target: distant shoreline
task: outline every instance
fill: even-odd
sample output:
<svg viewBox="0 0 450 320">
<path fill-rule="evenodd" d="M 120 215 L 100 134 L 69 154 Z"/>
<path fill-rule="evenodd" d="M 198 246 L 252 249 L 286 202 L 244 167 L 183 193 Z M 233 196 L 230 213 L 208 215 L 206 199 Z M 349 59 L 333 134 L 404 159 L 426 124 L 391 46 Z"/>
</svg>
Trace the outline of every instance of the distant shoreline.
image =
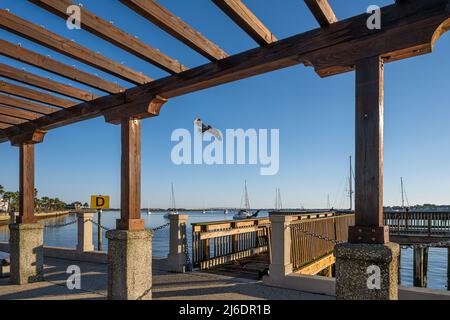
<svg viewBox="0 0 450 320">
<path fill-rule="evenodd" d="M 63 210 L 65 211 L 44 212 L 40 213 L 34 213 L 38 220 L 39 220 L 51 218 L 55 218 L 68 215 L 72 211 L 68 210 Z M 4 214 L 0 215 L 0 225 L 4 225 L 9 224 L 10 220 L 10 218 L 9 214 L 3 215 Z M 18 215 L 17 211 L 16 213 L 16 217 Z"/>
</svg>

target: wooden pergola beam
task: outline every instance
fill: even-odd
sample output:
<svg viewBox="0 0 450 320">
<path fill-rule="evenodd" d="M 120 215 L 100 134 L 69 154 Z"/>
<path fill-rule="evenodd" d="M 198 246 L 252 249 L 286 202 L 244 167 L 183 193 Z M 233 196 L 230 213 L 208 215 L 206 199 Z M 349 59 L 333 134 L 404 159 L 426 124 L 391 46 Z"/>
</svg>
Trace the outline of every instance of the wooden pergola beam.
<svg viewBox="0 0 450 320">
<path fill-rule="evenodd" d="M 13 117 L 9 115 L 0 114 L 0 120 L 2 123 L 6 123 L 11 125 L 15 125 L 20 124 L 25 122 L 26 120 L 14 117 Z"/>
<path fill-rule="evenodd" d="M 179 75 L 167 77 L 139 87 L 129 89 L 123 93 L 99 98 L 41 118 L 6 130 L 0 137 L 0 142 L 18 133 L 35 128 L 50 129 L 99 116 L 107 110 L 125 104 L 159 95 L 164 98 L 171 98 L 204 89 L 299 64 L 304 64 L 315 67 L 319 74 L 323 76 L 351 71 L 357 61 L 375 55 L 380 56 L 384 62 L 389 62 L 429 53 L 437 39 L 450 28 L 450 0 L 415 0 L 411 4 L 399 6 L 393 5 L 382 8 L 385 27 L 381 30 L 370 30 L 366 27 L 367 13 L 337 22 L 330 28 L 312 30 L 277 42 L 265 47 L 260 47 L 226 58 L 219 63 L 211 63 L 186 71 Z M 331 74 L 324 71 L 333 70 Z"/>
<path fill-rule="evenodd" d="M 2 63 L 0 63 L 0 76 L 45 90 L 70 97 L 78 100 L 85 101 L 89 101 L 98 98 L 99 96 L 89 92 L 67 85 L 33 74 L 26 71 L 15 68 Z"/>
<path fill-rule="evenodd" d="M 34 120 L 42 116 L 41 114 L 36 113 L 24 110 L 18 109 L 3 105 L 0 105 L 0 114 L 14 117 L 16 118 L 20 118 L 26 120 Z"/>
<path fill-rule="evenodd" d="M 322 27 L 326 27 L 338 21 L 332 9 L 327 0 L 305 0 L 306 5 L 307 5 L 314 16 L 320 25 Z"/>
<path fill-rule="evenodd" d="M 56 111 L 58 111 L 58 109 L 52 107 L 37 103 L 27 100 L 21 99 L 11 96 L 0 94 L 0 104 L 2 104 L 8 106 L 22 109 L 33 112 L 42 114 L 43 115 L 52 113 Z"/>
<path fill-rule="evenodd" d="M 260 45 L 265 46 L 274 42 L 278 40 L 257 17 L 253 13 L 241 0 L 213 0 L 214 3 L 228 16 L 242 29 Z"/>
<path fill-rule="evenodd" d="M 81 23 L 82 28 L 99 37 L 136 56 L 172 74 L 179 73 L 188 69 L 178 61 L 149 46 L 135 37 L 130 35 L 119 28 L 99 17 L 82 7 L 80 7 L 82 16 Z M 27 0 L 46 10 L 66 19 L 70 16 L 67 12 L 67 8 L 74 3 L 70 0 Z"/>
<path fill-rule="evenodd" d="M 0 129 L 6 129 L 10 127 L 11 127 L 11 125 L 6 123 L 2 123 L 0 120 Z M 4 134 L 4 131 L 0 131 L 0 134 Z"/>
<path fill-rule="evenodd" d="M 79 104 L 73 101 L 51 95 L 38 91 L 37 91 L 0 80 L 0 92 L 1 92 L 28 99 L 39 102 L 62 108 L 66 108 Z"/>
<path fill-rule="evenodd" d="M 220 60 L 228 56 L 222 49 L 201 34 L 165 8 L 153 0 L 149 1 L 145 0 L 119 0 L 124 4 L 154 24 L 208 59 L 212 61 Z"/>
<path fill-rule="evenodd" d="M 33 66 L 55 74 L 102 91 L 113 94 L 125 91 L 126 88 L 114 83 L 110 82 L 92 74 L 85 72 L 74 67 L 65 64 L 46 56 L 40 54 L 4 40 L 0 39 L 0 54 L 10 58 Z"/>
<path fill-rule="evenodd" d="M 50 49 L 60 53 L 103 71 L 130 82 L 138 85 L 147 83 L 154 80 L 140 73 L 129 68 L 87 48 L 77 44 L 73 41 L 71 41 L 19 17 L 1 8 L 0 13 L 0 27 L 8 31 L 44 46 Z"/>
</svg>

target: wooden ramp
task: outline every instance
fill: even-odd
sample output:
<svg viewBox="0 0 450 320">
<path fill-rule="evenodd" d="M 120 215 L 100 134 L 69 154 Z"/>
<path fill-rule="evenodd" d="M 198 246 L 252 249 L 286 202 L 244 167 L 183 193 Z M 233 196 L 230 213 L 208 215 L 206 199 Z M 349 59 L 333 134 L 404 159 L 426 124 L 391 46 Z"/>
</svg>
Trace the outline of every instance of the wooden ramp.
<svg viewBox="0 0 450 320">
<path fill-rule="evenodd" d="M 263 275 L 267 274 L 270 262 L 268 253 L 263 253 L 257 255 L 248 257 L 238 260 L 229 262 L 212 267 L 208 269 L 202 270 L 202 272 L 217 274 L 233 277 L 257 280 L 261 280 Z"/>
</svg>

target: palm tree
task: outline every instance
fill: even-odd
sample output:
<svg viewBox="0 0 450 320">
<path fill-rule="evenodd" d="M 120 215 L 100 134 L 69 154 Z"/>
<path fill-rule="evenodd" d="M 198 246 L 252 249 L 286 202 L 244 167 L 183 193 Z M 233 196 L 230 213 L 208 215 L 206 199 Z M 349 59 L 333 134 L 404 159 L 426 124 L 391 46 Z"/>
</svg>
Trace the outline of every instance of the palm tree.
<svg viewBox="0 0 450 320">
<path fill-rule="evenodd" d="M 3 185 L 0 185 L 0 196 L 4 194 L 5 190 L 4 192 L 4 188 Z"/>
</svg>

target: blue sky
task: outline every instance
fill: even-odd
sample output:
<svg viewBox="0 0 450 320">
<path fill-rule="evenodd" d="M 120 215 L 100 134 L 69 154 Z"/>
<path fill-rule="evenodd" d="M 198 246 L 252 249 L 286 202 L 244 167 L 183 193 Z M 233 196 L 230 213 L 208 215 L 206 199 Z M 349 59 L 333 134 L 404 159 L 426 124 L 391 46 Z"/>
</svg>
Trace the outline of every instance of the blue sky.
<svg viewBox="0 0 450 320">
<path fill-rule="evenodd" d="M 163 108 L 159 117 L 143 121 L 142 144 L 142 206 L 167 207 L 170 203 L 170 182 L 174 183 L 178 206 L 189 207 L 218 206 L 239 206 L 244 178 L 248 181 L 250 200 L 253 207 L 274 207 L 275 187 L 281 188 L 284 207 L 326 207 L 328 193 L 334 207 L 348 207 L 345 191 L 349 155 L 354 155 L 354 74 L 350 73 L 321 80 L 310 67 L 297 66 L 172 99 Z M 450 72 L 450 37 L 447 33 L 438 41 L 433 54 L 385 65 L 385 100 L 384 205 L 400 204 L 400 176 L 404 177 L 409 203 L 450 203 L 450 93 L 448 79 Z M 120 199 L 120 127 L 104 123 L 104 118 L 98 118 L 50 131 L 42 144 L 36 146 L 36 185 L 41 195 L 58 197 L 68 202 L 77 200 L 88 201 L 90 194 L 109 194 L 113 206 L 118 206 Z M 175 166 L 169 156 L 174 143 L 170 139 L 173 129 L 181 128 L 192 130 L 192 122 L 197 116 L 218 128 L 276 128 L 280 129 L 280 170 L 276 176 L 259 176 L 259 166 Z M 107 20 L 190 67 L 201 65 L 207 60 L 116 1 L 108 0 L 82 0 L 84 6 Z M 175 1 L 158 1 L 232 55 L 257 45 L 209 0 Z M 24 0 L 0 0 L 1 7 L 10 9 L 12 13 L 32 21 L 154 78 L 165 76 L 164 72 L 84 31 L 69 31 L 64 21 Z M 244 1 L 279 39 L 316 28 L 317 24 L 302 0 L 249 0 Z M 10 190 L 18 190 L 18 149 L 4 142 L 0 147 L 0 183 Z M 0 37 L 54 58 L 128 87 L 132 85 L 7 32 L 0 30 Z M 394 1 L 337 0 L 330 2 L 340 20 L 364 12 L 370 4 L 387 5 Z M 1 56 L 0 61 L 66 83 L 72 83 L 80 88 L 91 89 L 54 75 Z"/>
</svg>

